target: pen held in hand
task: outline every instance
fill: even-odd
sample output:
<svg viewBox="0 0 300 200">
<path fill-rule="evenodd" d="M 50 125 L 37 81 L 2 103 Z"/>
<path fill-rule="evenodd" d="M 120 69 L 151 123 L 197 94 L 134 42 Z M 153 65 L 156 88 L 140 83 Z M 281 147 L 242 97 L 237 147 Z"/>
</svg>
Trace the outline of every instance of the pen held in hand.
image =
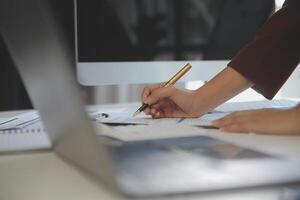
<svg viewBox="0 0 300 200">
<path fill-rule="evenodd" d="M 167 87 L 174 84 L 185 74 L 189 71 L 192 67 L 188 62 L 184 67 L 173 76 L 170 80 L 165 83 L 163 87 Z M 140 113 L 148 107 L 150 106 L 150 105 L 143 103 L 141 107 L 135 112 L 134 111 L 133 117 L 134 117 Z"/>
</svg>

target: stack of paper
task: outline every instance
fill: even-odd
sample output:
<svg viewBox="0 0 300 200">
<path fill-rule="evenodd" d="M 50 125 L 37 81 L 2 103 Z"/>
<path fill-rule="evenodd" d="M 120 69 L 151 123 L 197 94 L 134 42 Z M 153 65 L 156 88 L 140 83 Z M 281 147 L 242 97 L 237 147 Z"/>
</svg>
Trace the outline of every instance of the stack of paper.
<svg viewBox="0 0 300 200">
<path fill-rule="evenodd" d="M 40 119 L 39 115 L 37 111 L 31 111 L 22 114 L 7 118 L 0 118 L 0 152 L 21 151 L 41 149 L 47 149 L 51 147 L 51 143 Z"/>
<path fill-rule="evenodd" d="M 32 111 L 28 112 L 11 117 L 7 118 L 0 118 L 0 130 L 17 129 L 21 129 L 31 124 L 33 124 L 39 121 L 40 121 L 40 117 L 37 111 Z"/>
</svg>

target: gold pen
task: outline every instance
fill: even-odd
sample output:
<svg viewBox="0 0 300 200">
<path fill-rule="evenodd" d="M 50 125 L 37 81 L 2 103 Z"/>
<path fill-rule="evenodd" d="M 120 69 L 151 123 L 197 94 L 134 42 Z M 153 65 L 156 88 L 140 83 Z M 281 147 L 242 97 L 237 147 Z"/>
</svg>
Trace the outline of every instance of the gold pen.
<svg viewBox="0 0 300 200">
<path fill-rule="evenodd" d="M 165 83 L 163 87 L 167 87 L 176 83 L 183 75 L 189 71 L 192 67 L 188 62 L 184 67 L 173 76 L 170 80 Z M 150 105 L 143 103 L 141 107 L 133 114 L 133 118 L 134 117 L 140 113 Z"/>
</svg>

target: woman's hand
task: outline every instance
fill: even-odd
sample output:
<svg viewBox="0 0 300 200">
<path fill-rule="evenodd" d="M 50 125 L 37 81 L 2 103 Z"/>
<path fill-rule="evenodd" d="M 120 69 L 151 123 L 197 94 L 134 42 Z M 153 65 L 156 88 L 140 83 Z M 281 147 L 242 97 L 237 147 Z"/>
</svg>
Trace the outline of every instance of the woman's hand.
<svg viewBox="0 0 300 200">
<path fill-rule="evenodd" d="M 213 122 L 213 125 L 219 128 L 223 131 L 228 132 L 251 132 L 265 134 L 296 135 L 300 135 L 300 106 L 290 109 L 285 110 L 281 109 L 262 109 L 242 111 L 232 113 L 220 119 Z"/>
<path fill-rule="evenodd" d="M 164 84 L 158 84 L 154 85 L 144 88 L 141 98 L 142 102 L 147 104 L 152 105 L 151 108 L 145 109 L 144 112 L 154 118 L 173 117 L 198 117 L 212 110 L 219 105 L 225 102 L 237 94 L 253 85 L 252 83 L 240 74 L 230 67 L 227 67 L 223 70 L 206 84 L 194 91 L 180 90 L 171 85 L 171 86 L 164 88 L 163 87 Z"/>
<path fill-rule="evenodd" d="M 157 84 L 149 86 L 144 88 L 141 98 L 142 102 L 151 105 L 150 108 L 145 109 L 144 112 L 145 114 L 150 115 L 154 118 L 163 118 L 167 117 L 171 118 L 176 117 L 195 117 L 191 110 L 195 94 L 195 92 L 182 90 L 176 88 L 172 85 L 164 88 L 163 84 Z"/>
</svg>

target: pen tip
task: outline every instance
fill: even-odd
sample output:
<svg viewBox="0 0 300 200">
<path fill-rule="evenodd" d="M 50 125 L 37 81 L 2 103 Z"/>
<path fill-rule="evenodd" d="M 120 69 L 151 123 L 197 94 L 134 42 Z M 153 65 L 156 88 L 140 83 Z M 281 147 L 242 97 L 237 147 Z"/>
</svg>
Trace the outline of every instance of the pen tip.
<svg viewBox="0 0 300 200">
<path fill-rule="evenodd" d="M 131 117 L 133 117 L 137 116 L 140 112 L 138 109 L 134 114 L 133 112 L 133 116 Z"/>
</svg>

